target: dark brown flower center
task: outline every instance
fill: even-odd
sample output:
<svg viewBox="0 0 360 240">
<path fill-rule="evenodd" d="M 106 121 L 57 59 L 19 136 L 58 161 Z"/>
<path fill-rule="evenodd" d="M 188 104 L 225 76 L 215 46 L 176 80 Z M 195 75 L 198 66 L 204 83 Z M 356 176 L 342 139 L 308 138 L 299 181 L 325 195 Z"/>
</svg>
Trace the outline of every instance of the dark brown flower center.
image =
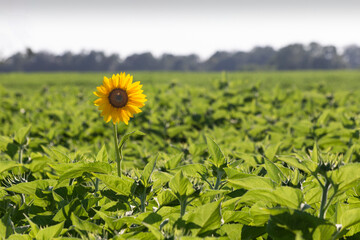
<svg viewBox="0 0 360 240">
<path fill-rule="evenodd" d="M 108 98 L 111 105 L 116 108 L 120 108 L 124 107 L 127 103 L 128 101 L 128 97 L 126 91 L 122 89 L 116 88 L 111 91 Z"/>
</svg>

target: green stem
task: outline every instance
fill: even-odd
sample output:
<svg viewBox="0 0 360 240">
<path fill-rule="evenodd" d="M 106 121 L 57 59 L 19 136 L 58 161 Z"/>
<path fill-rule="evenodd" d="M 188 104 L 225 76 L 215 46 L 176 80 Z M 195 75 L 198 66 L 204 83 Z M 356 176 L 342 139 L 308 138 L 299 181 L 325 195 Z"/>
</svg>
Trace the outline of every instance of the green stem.
<svg viewBox="0 0 360 240">
<path fill-rule="evenodd" d="M 95 195 L 97 198 L 98 194 L 97 195 L 98 190 L 99 180 L 100 179 L 96 178 L 94 187 L 95 189 Z"/>
<path fill-rule="evenodd" d="M 317 180 L 321 187 L 322 188 L 324 188 L 324 186 L 316 174 L 317 173 L 313 174 L 314 178 Z"/>
<path fill-rule="evenodd" d="M 23 145 L 20 145 L 19 156 L 19 163 L 22 164 L 23 162 L 23 156 L 22 158 L 23 154 Z"/>
<path fill-rule="evenodd" d="M 322 196 L 320 208 L 319 218 L 324 219 L 326 214 L 326 203 L 327 199 L 328 191 L 331 185 L 331 183 L 326 179 L 325 178 L 325 183 L 323 188 L 322 187 L 322 191 L 323 189 Z"/>
<path fill-rule="evenodd" d="M 334 193 L 333 194 L 329 199 L 325 207 L 325 211 L 327 211 L 328 207 L 329 208 L 332 201 L 337 193 L 334 189 Z"/>
<path fill-rule="evenodd" d="M 221 182 L 221 179 L 223 175 L 223 171 L 222 173 L 218 168 L 217 171 L 217 177 L 216 182 L 214 188 L 216 190 L 218 190 L 219 186 Z"/>
<path fill-rule="evenodd" d="M 146 189 L 145 186 L 141 197 L 141 212 L 145 212 L 145 208 L 146 196 Z"/>
<path fill-rule="evenodd" d="M 185 197 L 184 199 L 180 199 L 180 204 L 181 210 L 180 208 L 181 212 L 181 218 L 185 213 L 187 201 L 187 198 Z"/>
<path fill-rule="evenodd" d="M 119 148 L 118 143 L 118 136 L 117 132 L 118 132 L 117 128 L 117 124 L 114 124 L 114 137 L 115 151 L 117 166 L 117 173 L 120 178 L 121 176 L 121 157 Z"/>
</svg>

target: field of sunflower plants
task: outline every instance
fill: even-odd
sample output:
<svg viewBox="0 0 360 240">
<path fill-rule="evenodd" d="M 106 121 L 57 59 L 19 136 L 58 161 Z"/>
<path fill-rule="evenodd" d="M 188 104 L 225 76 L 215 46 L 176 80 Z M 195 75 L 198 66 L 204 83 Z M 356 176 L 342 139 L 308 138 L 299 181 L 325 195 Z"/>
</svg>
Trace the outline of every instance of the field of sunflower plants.
<svg viewBox="0 0 360 240">
<path fill-rule="evenodd" d="M 310 239 L 321 240 L 344 239 L 360 239 L 360 97 L 358 89 L 331 88 L 326 81 L 321 83 L 306 77 L 309 84 L 301 86 L 289 84 L 285 86 L 233 78 L 218 74 L 216 79 L 207 79 L 201 82 L 164 81 L 160 84 L 152 84 L 144 76 L 139 85 L 136 73 L 133 80 L 127 75 L 113 76 L 109 73 L 104 80 L 96 75 L 97 80 L 88 82 L 87 87 L 62 84 L 50 87 L 40 84 L 36 87 L 0 88 L 0 239 L 257 239 Z M 11 79 L 16 75 L 0 75 L 0 80 Z M 60 74 L 46 75 L 50 79 L 61 78 Z M 355 78 L 360 82 L 360 73 L 354 73 Z M 27 77 L 23 74 L 21 80 L 26 85 Z M 34 73 L 29 78 L 43 77 Z"/>
</svg>

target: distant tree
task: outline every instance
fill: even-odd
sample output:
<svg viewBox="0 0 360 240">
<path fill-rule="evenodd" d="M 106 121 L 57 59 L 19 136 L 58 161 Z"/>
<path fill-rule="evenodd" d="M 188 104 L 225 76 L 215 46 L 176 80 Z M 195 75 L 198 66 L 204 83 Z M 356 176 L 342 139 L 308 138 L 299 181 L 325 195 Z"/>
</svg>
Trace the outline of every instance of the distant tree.
<svg viewBox="0 0 360 240">
<path fill-rule="evenodd" d="M 345 67 L 345 63 L 341 57 L 337 54 L 337 50 L 336 47 L 332 46 L 324 46 L 324 47 L 317 43 L 309 43 L 308 50 L 309 55 L 308 59 L 307 66 L 306 68 L 311 69 L 332 69 L 343 68 Z"/>
<path fill-rule="evenodd" d="M 141 54 L 134 54 L 126 58 L 124 62 L 121 65 L 122 68 L 128 70 L 159 70 L 158 62 L 149 51 L 145 53 Z"/>
<path fill-rule="evenodd" d="M 230 52 L 217 52 L 208 59 L 204 64 L 207 70 L 218 71 L 226 70 L 229 71 L 244 70 L 265 69 L 269 68 L 270 65 L 276 54 L 276 52 L 273 48 L 269 47 L 256 47 L 249 52 L 243 52 L 241 51 L 229 53 Z"/>
<path fill-rule="evenodd" d="M 159 69 L 167 71 L 171 70 L 178 71 L 196 71 L 201 69 L 199 56 L 193 54 L 185 56 L 177 56 L 170 54 L 163 54 L 160 58 L 158 63 L 159 65 Z"/>
<path fill-rule="evenodd" d="M 4 65 L 5 71 L 24 71 L 24 67 L 27 61 L 26 56 L 22 53 L 18 52 L 13 55 L 6 60 L 5 59 Z"/>
<path fill-rule="evenodd" d="M 277 51 L 268 46 L 262 47 L 255 47 L 250 52 L 239 51 L 233 52 L 217 51 L 208 59 L 202 62 L 196 54 L 184 55 L 163 54 L 160 58 L 156 58 L 149 52 L 128 56 L 123 62 L 118 54 L 107 55 L 101 51 L 82 52 L 77 54 L 68 51 L 60 55 L 56 55 L 45 51 L 35 52 L 30 48 L 27 48 L 24 53 L 18 52 L 6 59 L 0 60 L 0 72 L 23 71 L 106 71 L 139 70 L 192 71 L 237 71 L 250 70 L 273 69 L 286 70 L 309 69 L 323 69 L 356 68 L 360 68 L 360 47 L 354 45 L 347 47 L 340 57 L 335 46 L 323 46 L 314 42 L 306 46 L 299 44 L 292 44 L 282 48 Z"/>
<path fill-rule="evenodd" d="M 31 48 L 27 47 L 25 51 L 26 51 L 26 54 L 27 58 L 32 58 L 34 55 L 34 53 Z"/>
<path fill-rule="evenodd" d="M 248 54 L 248 59 L 247 64 L 263 66 L 269 65 L 276 55 L 276 51 L 271 47 L 267 46 L 265 47 L 256 47 L 251 50 Z"/>
<path fill-rule="evenodd" d="M 342 57 L 347 65 L 348 67 L 353 69 L 360 68 L 360 47 L 356 45 L 351 45 L 347 47 L 346 47 Z"/>
<path fill-rule="evenodd" d="M 274 60 L 275 60 L 274 64 L 276 65 L 279 70 L 288 70 L 307 69 L 306 64 L 308 60 L 308 54 L 304 48 L 305 47 L 301 44 L 292 44 L 282 48 L 278 51 Z"/>
<path fill-rule="evenodd" d="M 207 70 L 215 71 L 230 70 L 235 70 L 236 66 L 235 60 L 230 58 L 233 56 L 233 53 L 231 53 L 223 51 L 218 51 L 214 54 L 204 63 L 206 71 Z"/>
</svg>

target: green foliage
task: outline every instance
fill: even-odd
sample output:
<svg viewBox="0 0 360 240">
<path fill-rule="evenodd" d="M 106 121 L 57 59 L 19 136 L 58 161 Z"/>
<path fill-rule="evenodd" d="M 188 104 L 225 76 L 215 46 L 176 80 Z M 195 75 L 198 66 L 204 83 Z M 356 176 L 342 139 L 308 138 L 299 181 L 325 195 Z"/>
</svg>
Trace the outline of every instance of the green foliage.
<svg viewBox="0 0 360 240">
<path fill-rule="evenodd" d="M 217 168 L 221 168 L 226 162 L 225 157 L 220 148 L 214 141 L 213 139 L 206 135 L 207 143 L 210 155 L 210 160 L 214 165 Z"/>
<path fill-rule="evenodd" d="M 31 128 L 31 124 L 27 125 L 29 126 L 19 128 L 16 132 L 14 138 L 14 139 L 18 144 L 22 145 L 26 143 L 26 138 L 29 133 Z"/>
<path fill-rule="evenodd" d="M 80 90 L 70 85 L 63 88 L 41 87 L 27 91 L 1 90 L 0 122 L 0 239 L 7 239 L 264 239 L 357 239 L 360 235 L 360 195 L 359 112 L 360 95 L 354 87 L 335 86 L 329 72 L 285 73 L 259 73 L 259 78 L 268 80 L 261 84 L 252 73 L 229 73 L 221 77 L 216 73 L 183 75 L 136 73 L 144 83 L 145 91 L 149 99 L 141 114 L 136 115 L 127 126 L 120 124 L 118 131 L 121 138 L 118 147 L 123 155 L 121 177 L 117 176 L 112 124 L 106 124 L 92 104 L 95 97 L 90 94 L 96 84 L 91 78 L 98 75 L 78 75 Z M 358 73 L 332 72 L 334 77 L 346 81 L 357 79 Z M 23 76 L 29 79 L 28 86 L 37 83 L 33 76 L 59 78 L 59 74 L 49 75 L 36 74 Z M 171 85 L 165 84 L 165 77 L 178 76 L 185 79 Z M 214 84 L 209 84 L 209 78 L 215 78 Z M 353 88 L 354 92 L 342 91 Z M 191 86 L 184 84 L 193 81 Z"/>
<path fill-rule="evenodd" d="M 170 188 L 179 199 L 183 197 L 189 197 L 194 191 L 192 183 L 190 182 L 188 178 L 184 176 L 182 171 L 181 170 L 170 180 L 169 185 Z"/>
</svg>

